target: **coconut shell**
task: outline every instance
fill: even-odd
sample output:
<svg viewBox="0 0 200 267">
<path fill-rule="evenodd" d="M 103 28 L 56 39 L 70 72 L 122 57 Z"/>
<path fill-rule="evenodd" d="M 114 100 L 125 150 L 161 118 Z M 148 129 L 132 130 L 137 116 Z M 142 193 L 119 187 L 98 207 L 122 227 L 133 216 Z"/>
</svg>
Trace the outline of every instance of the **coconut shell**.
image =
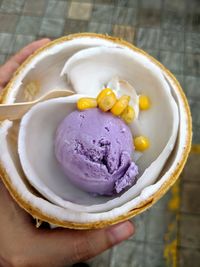
<svg viewBox="0 0 200 267">
<path fill-rule="evenodd" d="M 1 102 L 6 103 L 13 84 L 15 80 L 24 68 L 39 54 L 49 48 L 57 44 L 61 44 L 77 38 L 84 38 L 86 37 L 103 39 L 129 48 L 143 55 L 160 68 L 165 76 L 178 94 L 183 104 L 187 129 L 187 134 L 182 155 L 177 165 L 174 169 L 173 172 L 164 184 L 162 184 L 158 191 L 157 191 L 148 198 L 141 202 L 132 210 L 114 218 L 106 220 L 105 219 L 91 222 L 79 223 L 71 221 L 60 219 L 59 216 L 53 216 L 36 206 L 25 198 L 21 193 L 17 191 L 15 186 L 4 166 L 0 163 L 0 174 L 5 185 L 16 202 L 31 215 L 39 220 L 47 222 L 58 226 L 75 229 L 91 229 L 100 228 L 121 222 L 137 215 L 149 208 L 161 198 L 177 180 L 180 174 L 183 169 L 190 151 L 192 138 L 192 126 L 190 110 L 186 97 L 179 83 L 170 71 L 164 67 L 161 63 L 142 50 L 127 42 L 121 39 L 99 34 L 89 33 L 82 33 L 78 34 L 74 34 L 64 37 L 58 39 L 49 43 L 38 50 L 25 61 L 17 70 L 10 81 L 5 88 L 1 97 Z M 30 189 L 36 196 L 35 190 L 30 187 Z M 165 168 L 167 168 L 166 164 Z"/>
</svg>

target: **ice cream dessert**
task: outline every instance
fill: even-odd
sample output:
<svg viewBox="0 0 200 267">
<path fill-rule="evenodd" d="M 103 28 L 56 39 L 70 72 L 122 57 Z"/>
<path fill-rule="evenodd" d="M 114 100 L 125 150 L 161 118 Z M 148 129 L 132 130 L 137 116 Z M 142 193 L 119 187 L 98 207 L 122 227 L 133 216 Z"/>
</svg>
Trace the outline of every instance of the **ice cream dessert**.
<svg viewBox="0 0 200 267">
<path fill-rule="evenodd" d="M 55 41 L 35 54 L 17 71 L 8 87 L 3 99 L 4 103 L 23 102 L 25 90 L 30 82 L 38 82 L 40 89 L 33 99 L 38 99 L 46 93 L 56 89 L 73 89 L 75 94 L 69 97 L 52 99 L 34 105 L 27 113 L 20 122 L 3 121 L 0 128 L 0 172 L 8 188 L 20 205 L 26 209 L 33 217 L 57 225 L 77 229 L 88 229 L 99 228 L 125 220 L 142 212 L 154 204 L 166 192 L 179 176 L 188 155 L 191 141 L 191 121 L 188 105 L 180 86 L 167 69 L 158 62 L 139 49 L 121 40 L 106 36 L 85 34 L 66 37 Z M 129 104 L 134 109 L 135 118 L 129 125 L 129 117 L 125 116 L 126 120 L 120 115 L 120 119 L 130 128 L 132 135 L 132 158 L 138 167 L 137 182 L 133 186 L 127 187 L 118 194 L 107 196 L 98 195 L 94 196 L 72 183 L 69 179 L 69 174 L 65 174 L 55 156 L 55 133 L 60 123 L 76 109 L 78 99 L 85 97 L 95 98 L 104 87 L 111 88 L 116 94 L 117 99 L 124 95 L 131 96 Z M 112 113 L 116 120 L 118 108 L 112 108 L 113 113 L 105 110 L 105 115 Z M 140 95 L 148 96 L 151 108 L 147 109 L 148 101 Z M 148 138 L 150 144 L 148 149 L 143 150 L 148 144 L 144 137 Z M 90 111 L 97 109 L 92 107 Z M 136 156 L 141 154 L 140 159 Z"/>
<path fill-rule="evenodd" d="M 67 177 L 78 187 L 90 193 L 102 195 L 112 195 L 120 192 L 136 183 L 138 171 L 138 168 L 131 158 L 133 151 L 133 141 L 131 132 L 129 128 L 121 118 L 115 116 L 110 112 L 102 112 L 98 107 L 81 111 L 75 110 L 63 120 L 57 129 L 55 141 L 55 151 L 56 157 L 63 169 Z"/>
</svg>

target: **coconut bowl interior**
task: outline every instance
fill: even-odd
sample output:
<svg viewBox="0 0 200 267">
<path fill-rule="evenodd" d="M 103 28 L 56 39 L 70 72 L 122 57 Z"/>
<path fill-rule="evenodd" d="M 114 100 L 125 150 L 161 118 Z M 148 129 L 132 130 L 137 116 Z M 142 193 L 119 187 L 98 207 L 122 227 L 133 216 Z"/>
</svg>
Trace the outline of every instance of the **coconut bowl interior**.
<svg viewBox="0 0 200 267">
<path fill-rule="evenodd" d="M 67 60 L 77 52 L 87 48 L 98 47 L 120 48 L 128 51 L 145 62 L 146 61 L 157 69 L 165 82 L 170 89 L 170 92 L 177 106 L 179 119 L 177 136 L 173 150 L 161 170 L 157 170 L 159 174 L 156 180 L 149 180 L 137 186 L 137 190 L 132 189 L 128 193 L 112 198 L 103 197 L 95 199 L 87 194 L 68 185 L 69 191 L 74 192 L 75 200 L 73 200 L 73 192 L 69 198 L 64 199 L 63 179 L 60 187 L 53 183 L 48 182 L 48 177 L 43 180 L 41 186 L 44 190 L 37 190 L 33 183 L 31 184 L 22 167 L 18 152 L 18 138 L 19 134 L 20 120 L 12 122 L 6 120 L 0 123 L 0 173 L 3 181 L 13 197 L 19 205 L 36 218 L 59 226 L 77 229 L 87 229 L 100 228 L 107 225 L 114 224 L 134 216 L 142 212 L 151 206 L 165 194 L 178 178 L 183 168 L 188 156 L 190 150 L 192 130 L 191 125 L 191 117 L 189 107 L 186 98 L 180 85 L 173 75 L 161 64 L 143 51 L 128 43 L 122 40 L 102 35 L 85 33 L 86 34 L 76 34 L 64 37 L 51 42 L 44 47 L 35 52 L 32 56 L 27 59 L 17 71 L 3 92 L 2 103 L 8 103 L 30 101 L 38 98 L 50 90 L 69 88 L 69 84 L 65 75 L 60 75 L 63 68 Z M 56 116 L 53 107 L 46 118 L 42 110 L 46 106 L 43 104 L 37 113 L 44 120 L 50 118 L 48 124 L 51 125 L 51 119 L 57 121 L 61 120 L 64 116 L 65 101 L 71 103 L 68 112 L 75 108 L 76 96 L 58 100 L 59 104 Z M 26 155 L 36 147 L 40 147 L 40 134 L 34 136 L 35 140 L 27 139 L 27 151 Z M 145 83 L 142 79 L 148 79 L 148 75 L 135 81 L 136 87 L 142 88 Z M 159 129 L 163 126 L 164 130 L 163 137 L 168 130 L 162 122 L 162 115 L 159 122 L 153 126 Z M 48 198 L 49 194 L 44 193 L 50 188 L 55 194 L 54 199 Z M 30 135 L 39 124 L 32 123 L 32 127 L 27 127 Z M 49 165 L 46 152 L 43 157 L 45 157 L 44 164 Z M 38 162 L 42 160 L 42 154 L 38 155 Z M 148 156 L 141 165 L 143 167 L 148 160 Z M 52 173 L 55 166 L 48 166 Z M 144 67 L 144 71 L 150 72 L 152 70 Z M 34 117 L 29 116 L 30 121 L 34 122 Z M 49 107 L 55 105 L 49 100 Z M 53 131 L 54 128 L 50 127 L 48 131 Z M 158 158 L 158 154 L 155 154 L 155 158 Z M 56 199 L 56 194 L 60 197 Z M 49 128 L 45 127 L 44 131 Z M 48 138 L 47 134 L 44 138 Z M 87 94 L 87 92 L 81 92 Z"/>
</svg>

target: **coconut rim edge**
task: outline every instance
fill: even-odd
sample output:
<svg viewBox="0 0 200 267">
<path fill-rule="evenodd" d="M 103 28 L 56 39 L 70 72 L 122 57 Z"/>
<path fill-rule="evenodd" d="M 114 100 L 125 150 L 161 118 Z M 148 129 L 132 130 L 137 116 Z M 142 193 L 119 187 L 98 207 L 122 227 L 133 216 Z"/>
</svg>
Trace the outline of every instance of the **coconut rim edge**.
<svg viewBox="0 0 200 267">
<path fill-rule="evenodd" d="M 101 228 L 108 225 L 115 224 L 135 216 L 141 213 L 152 206 L 156 202 L 164 195 L 175 182 L 179 177 L 182 171 L 185 164 L 191 148 L 192 136 L 192 121 L 191 117 L 190 110 L 186 97 L 179 83 L 172 73 L 158 61 L 144 51 L 125 41 L 119 38 L 112 37 L 107 35 L 91 33 L 79 33 L 77 34 L 73 34 L 59 38 L 47 44 L 35 52 L 29 57 L 25 61 L 17 70 L 14 74 L 12 78 L 7 85 L 3 90 L 1 98 L 1 103 L 5 103 L 7 99 L 8 94 L 12 89 L 12 85 L 15 79 L 31 60 L 43 51 L 57 44 L 61 44 L 62 42 L 66 42 L 74 39 L 83 37 L 98 38 L 102 39 L 107 40 L 116 44 L 122 45 L 127 47 L 134 51 L 144 55 L 146 57 L 156 65 L 169 77 L 171 81 L 175 86 L 178 91 L 184 106 L 185 112 L 187 116 L 187 130 L 186 145 L 183 153 L 178 165 L 177 165 L 172 174 L 165 183 L 161 185 L 160 189 L 147 199 L 142 202 L 135 208 L 127 213 L 110 220 L 104 220 L 97 222 L 83 223 L 79 223 L 61 220 L 56 217 L 52 217 L 48 214 L 41 213 L 41 210 L 35 207 L 29 202 L 21 196 L 20 192 L 16 191 L 16 190 L 5 169 L 3 165 L 0 162 L 0 174 L 5 185 L 16 202 L 24 209 L 35 218 L 58 226 L 75 229 L 88 229 Z"/>
</svg>

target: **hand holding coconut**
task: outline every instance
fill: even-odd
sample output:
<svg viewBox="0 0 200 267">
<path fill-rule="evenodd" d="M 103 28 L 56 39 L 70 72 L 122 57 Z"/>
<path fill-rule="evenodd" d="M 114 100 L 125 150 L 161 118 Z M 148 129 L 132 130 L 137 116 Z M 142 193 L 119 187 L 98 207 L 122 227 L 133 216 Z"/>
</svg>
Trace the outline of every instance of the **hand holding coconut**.
<svg viewBox="0 0 200 267">
<path fill-rule="evenodd" d="M 133 233 L 133 227 L 129 222 L 111 227 L 111 225 L 124 221 L 144 211 L 158 201 L 177 179 L 184 166 L 190 150 L 192 133 L 190 112 L 187 100 L 177 80 L 163 65 L 140 49 L 120 39 L 89 33 L 68 35 L 45 45 L 46 40 L 34 43 L 4 65 L 0 72 L 0 87 L 6 87 L 2 97 L 2 103 L 7 104 L 36 100 L 55 89 L 72 89 L 74 95 L 62 98 L 51 99 L 35 105 L 18 121 L 3 120 L 0 124 L 0 173 L 2 180 L 17 203 L 35 218 L 48 223 L 73 230 L 56 229 L 52 230 L 42 229 L 36 230 L 27 217 L 11 200 L 6 202 L 6 193 L 2 194 L 0 200 L 0 213 L 5 214 L 0 229 L 0 244 L 1 262 L 9 258 L 16 265 L 49 266 L 49 262 L 55 262 L 54 266 L 62 266 L 92 257 L 127 238 Z M 18 68 L 24 59 L 44 43 L 44 46 L 32 55 Z M 101 230 L 91 230 L 109 226 L 109 228 Z M 17 71 L 11 79 L 12 74 L 18 67 Z M 87 231 L 76 231 L 84 228 Z"/>
<path fill-rule="evenodd" d="M 1 216 L 0 225 L 0 265 L 3 266 L 44 266 L 64 266 L 93 257 L 112 246 L 128 238 L 133 234 L 134 228 L 130 222 L 126 222 L 100 230 L 84 231 L 79 231 L 64 229 L 56 229 L 52 230 L 44 229 L 36 229 L 32 218 L 15 203 L 9 194 L 2 182 L 0 180 L 0 212 Z M 49 42 L 48 38 L 43 40 L 37 41 L 24 48 L 21 52 L 14 56 L 0 68 L 0 89 L 3 89 L 6 84 L 8 83 L 14 72 L 27 57 L 40 47 Z"/>
</svg>

